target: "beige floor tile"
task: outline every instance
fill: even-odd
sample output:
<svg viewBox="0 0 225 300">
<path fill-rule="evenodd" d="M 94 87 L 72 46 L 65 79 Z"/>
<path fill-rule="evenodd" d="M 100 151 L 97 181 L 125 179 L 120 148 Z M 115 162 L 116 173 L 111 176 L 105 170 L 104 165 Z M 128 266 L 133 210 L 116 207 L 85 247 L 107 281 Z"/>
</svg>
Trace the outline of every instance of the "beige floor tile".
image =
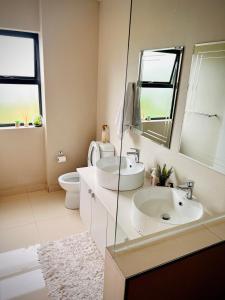
<svg viewBox="0 0 225 300">
<path fill-rule="evenodd" d="M 41 197 L 47 196 L 51 193 L 49 193 L 45 190 L 40 190 L 42 191 L 29 192 L 28 195 L 29 199 L 37 199 Z"/>
<path fill-rule="evenodd" d="M 27 193 L 23 193 L 23 194 L 12 195 L 6 196 L 0 196 L 0 204 L 1 202 L 5 202 L 16 201 L 23 200 L 27 199 L 28 201 L 28 195 Z"/>
<path fill-rule="evenodd" d="M 62 191 L 59 191 L 51 193 L 45 192 L 41 192 L 29 193 L 29 197 L 33 212 L 35 220 L 38 221 L 45 220 L 57 217 L 64 216 L 68 215 L 73 213 L 73 211 L 65 208 L 65 193 Z"/>
<path fill-rule="evenodd" d="M 26 247 L 40 243 L 40 240 L 39 233 L 35 224 L 33 223 L 34 224 L 29 224 L 8 229 L 0 230 L 0 252 L 4 252 L 7 251 L 24 247 Z"/>
<path fill-rule="evenodd" d="M 29 199 L 32 200 L 45 199 L 43 198 L 47 199 L 45 198 L 51 199 L 53 198 L 58 199 L 62 199 L 60 200 L 64 199 L 65 195 L 65 192 L 62 190 L 54 192 L 52 192 L 50 193 L 45 190 L 41 190 L 43 191 L 29 192 L 28 195 Z"/>
<path fill-rule="evenodd" d="M 79 211 L 66 209 L 64 205 L 65 201 L 65 191 L 60 191 L 49 193 L 46 191 L 39 191 L 37 192 L 32 192 L 24 195 L 8 196 L 1 199 L 0 204 L 0 251 L 4 251 L 35 244 L 41 242 L 58 239 L 72 234 L 81 232 L 86 230 L 80 218 Z"/>
<path fill-rule="evenodd" d="M 17 197 L 15 196 L 5 197 L 1 200 L 0 205 L 0 230 L 7 228 L 12 228 L 16 226 L 19 226 L 27 224 L 34 222 L 34 218 L 32 208 L 27 196 L 28 195 L 23 195 L 22 197 L 21 195 Z"/>
<path fill-rule="evenodd" d="M 82 232 L 86 230 L 86 228 L 81 221 L 78 211 L 74 211 L 73 214 L 57 217 L 51 219 L 39 221 L 37 221 L 37 227 L 40 235 L 41 241 L 41 242 L 45 242 L 53 240 L 60 239 L 73 234 Z"/>
</svg>

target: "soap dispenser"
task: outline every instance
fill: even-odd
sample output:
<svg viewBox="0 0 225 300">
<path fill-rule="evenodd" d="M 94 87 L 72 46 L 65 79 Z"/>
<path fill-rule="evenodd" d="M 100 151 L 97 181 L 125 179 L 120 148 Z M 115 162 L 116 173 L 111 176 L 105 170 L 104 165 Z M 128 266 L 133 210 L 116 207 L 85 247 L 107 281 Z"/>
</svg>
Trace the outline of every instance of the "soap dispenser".
<svg viewBox="0 0 225 300">
<path fill-rule="evenodd" d="M 105 143 L 109 143 L 110 141 L 109 130 L 109 126 L 107 125 L 102 125 L 102 142 Z"/>
<path fill-rule="evenodd" d="M 156 168 L 152 168 L 151 177 L 151 184 L 152 186 L 156 186 L 158 182 L 158 179 L 156 173 Z"/>
</svg>

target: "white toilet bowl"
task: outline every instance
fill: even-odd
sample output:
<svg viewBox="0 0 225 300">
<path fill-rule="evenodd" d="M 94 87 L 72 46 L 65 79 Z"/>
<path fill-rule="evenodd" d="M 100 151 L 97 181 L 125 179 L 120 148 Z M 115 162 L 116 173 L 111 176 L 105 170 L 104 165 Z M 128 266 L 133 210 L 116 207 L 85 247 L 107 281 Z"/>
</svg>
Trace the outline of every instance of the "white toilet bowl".
<svg viewBox="0 0 225 300">
<path fill-rule="evenodd" d="M 79 207 L 80 186 L 80 183 L 79 174 L 76 172 L 72 172 L 61 175 L 58 179 L 59 185 L 66 191 L 65 206 L 70 209 L 78 209 Z"/>
<path fill-rule="evenodd" d="M 59 184 L 66 192 L 65 206 L 70 209 L 75 209 L 79 208 L 80 187 L 80 183 L 79 174 L 76 172 L 72 172 L 61 175 L 58 179 Z M 88 156 L 88 166 L 95 166 L 97 161 L 101 158 L 106 157 L 114 156 L 115 154 L 115 150 L 114 146 L 110 143 L 107 143 L 92 141 L 89 147 Z"/>
</svg>

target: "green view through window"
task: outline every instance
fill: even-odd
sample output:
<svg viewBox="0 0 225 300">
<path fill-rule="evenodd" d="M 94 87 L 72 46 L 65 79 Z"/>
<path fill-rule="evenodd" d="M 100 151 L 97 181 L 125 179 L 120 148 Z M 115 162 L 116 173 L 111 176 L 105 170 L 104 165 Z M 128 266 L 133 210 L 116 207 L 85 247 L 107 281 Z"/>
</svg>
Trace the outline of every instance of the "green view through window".
<svg viewBox="0 0 225 300">
<path fill-rule="evenodd" d="M 139 80 L 138 82 L 141 112 L 141 120 L 144 121 L 167 119 L 171 119 L 172 117 L 174 107 L 173 103 L 174 95 L 174 91 L 176 80 L 178 68 L 179 58 L 179 50 L 173 49 L 166 49 L 162 50 L 144 50 L 141 52 L 141 56 L 139 72 Z"/>
<path fill-rule="evenodd" d="M 28 122 L 30 123 L 36 115 L 42 114 L 41 99 L 40 73 L 39 58 L 39 52 L 38 35 L 39 34 L 6 30 L 0 30 L 0 126 L 10 126 L 14 125 L 15 121 L 20 121 L 21 123 Z"/>
</svg>

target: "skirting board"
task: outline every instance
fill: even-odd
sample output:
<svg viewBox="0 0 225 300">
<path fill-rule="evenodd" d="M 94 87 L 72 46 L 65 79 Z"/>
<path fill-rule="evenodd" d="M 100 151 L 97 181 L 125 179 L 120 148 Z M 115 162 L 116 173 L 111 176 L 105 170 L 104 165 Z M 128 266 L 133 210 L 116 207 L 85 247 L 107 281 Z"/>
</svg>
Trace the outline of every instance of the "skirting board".
<svg viewBox="0 0 225 300">
<path fill-rule="evenodd" d="M 32 192 L 43 190 L 47 190 L 47 184 L 43 183 L 37 183 L 39 184 L 22 185 L 22 186 L 6 188 L 7 189 L 0 189 L 0 196 L 7 196 Z"/>
<path fill-rule="evenodd" d="M 47 188 L 48 192 L 53 192 L 58 191 L 63 189 L 58 185 L 60 184 L 55 183 L 57 184 L 49 184 Z"/>
</svg>

